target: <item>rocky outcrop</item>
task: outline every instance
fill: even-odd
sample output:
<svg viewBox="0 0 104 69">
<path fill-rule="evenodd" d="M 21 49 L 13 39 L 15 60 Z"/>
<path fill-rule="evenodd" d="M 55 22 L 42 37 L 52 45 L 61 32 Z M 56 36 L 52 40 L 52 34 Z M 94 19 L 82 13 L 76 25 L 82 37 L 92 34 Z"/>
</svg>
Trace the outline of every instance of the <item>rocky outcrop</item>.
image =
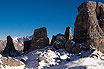
<svg viewBox="0 0 104 69">
<path fill-rule="evenodd" d="M 56 48 L 58 49 L 65 48 L 65 44 L 68 40 L 73 39 L 72 32 L 71 31 L 71 27 L 67 27 L 64 35 L 60 33 L 55 36 L 54 34 L 51 41 L 51 45 L 50 43 L 51 47 L 52 45 Z"/>
<path fill-rule="evenodd" d="M 65 47 L 66 39 L 63 34 L 57 34 L 56 36 L 56 40 L 54 41 L 53 45 L 56 49 L 60 49 Z"/>
<path fill-rule="evenodd" d="M 98 21 L 98 22 L 100 26 L 104 33 L 104 4 L 99 2 L 98 1 L 96 8 L 96 13 Z"/>
<path fill-rule="evenodd" d="M 71 27 L 67 27 L 65 33 L 65 37 L 67 40 L 72 39 L 73 39 L 72 32 L 71 31 Z"/>
<path fill-rule="evenodd" d="M 81 52 L 82 51 L 87 51 L 88 50 L 84 44 L 85 43 L 76 43 L 72 40 L 68 40 L 65 45 L 65 48 L 68 52 L 72 53 L 76 53 L 77 54 Z"/>
<path fill-rule="evenodd" d="M 3 52 L 3 55 L 8 56 L 14 57 L 19 55 L 18 54 L 18 53 L 14 46 L 12 38 L 9 36 L 7 36 L 7 43 L 5 48 Z"/>
<path fill-rule="evenodd" d="M 89 49 L 92 48 L 97 48 L 95 49 L 102 51 L 100 52 L 104 52 L 104 34 L 103 30 L 104 32 L 103 27 L 104 27 L 103 20 L 104 9 L 103 4 L 94 2 L 95 1 L 88 1 L 86 2 L 85 2 L 78 7 L 78 15 L 75 22 L 74 35 L 74 41 L 78 43 L 85 43 L 85 44 Z"/>
<path fill-rule="evenodd" d="M 44 47 L 49 45 L 49 38 L 47 36 L 47 31 L 45 27 L 37 29 L 35 29 L 31 43 L 30 51 L 38 49 L 44 48 Z"/>
</svg>

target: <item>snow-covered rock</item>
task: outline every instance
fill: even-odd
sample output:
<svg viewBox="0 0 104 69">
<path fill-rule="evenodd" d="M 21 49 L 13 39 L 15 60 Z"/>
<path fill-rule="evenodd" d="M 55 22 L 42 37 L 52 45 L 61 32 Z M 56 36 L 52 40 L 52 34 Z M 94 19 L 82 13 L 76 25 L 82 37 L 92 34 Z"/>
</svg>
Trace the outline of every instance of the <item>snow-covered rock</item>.
<svg viewBox="0 0 104 69">
<path fill-rule="evenodd" d="M 64 46 L 66 42 L 66 38 L 63 38 L 65 37 L 61 34 L 58 34 L 56 37 L 56 39 L 53 44 L 53 45 L 56 49 L 60 49 L 64 48 Z"/>
<path fill-rule="evenodd" d="M 0 57 L 0 69 L 24 69 L 25 68 L 25 64 L 22 62 L 14 58 L 8 57 L 10 58 L 4 57 Z"/>
<path fill-rule="evenodd" d="M 69 57 L 69 56 L 68 52 L 63 49 L 55 50 L 57 49 L 53 48 L 53 46 L 48 46 L 42 49 L 35 50 L 27 54 L 22 57 L 17 57 L 18 60 L 19 58 L 19 60 L 23 58 L 25 56 L 27 58 L 29 58 L 24 62 L 25 64 L 27 69 L 28 68 L 38 69 L 47 68 L 53 66 L 58 65 L 63 62 L 66 62 Z"/>
</svg>

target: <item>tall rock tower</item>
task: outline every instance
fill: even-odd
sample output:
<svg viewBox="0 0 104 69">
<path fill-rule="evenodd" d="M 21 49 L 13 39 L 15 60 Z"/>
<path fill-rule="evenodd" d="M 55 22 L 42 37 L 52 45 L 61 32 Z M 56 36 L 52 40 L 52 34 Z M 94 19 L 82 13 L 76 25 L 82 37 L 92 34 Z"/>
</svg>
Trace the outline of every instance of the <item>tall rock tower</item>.
<svg viewBox="0 0 104 69">
<path fill-rule="evenodd" d="M 85 2 L 78 7 L 78 14 L 75 22 L 74 35 L 74 41 L 78 43 L 85 43 L 85 45 L 89 48 L 95 48 L 100 51 L 104 53 L 104 4 L 100 3 L 97 3 L 93 1 L 89 1 Z"/>
</svg>

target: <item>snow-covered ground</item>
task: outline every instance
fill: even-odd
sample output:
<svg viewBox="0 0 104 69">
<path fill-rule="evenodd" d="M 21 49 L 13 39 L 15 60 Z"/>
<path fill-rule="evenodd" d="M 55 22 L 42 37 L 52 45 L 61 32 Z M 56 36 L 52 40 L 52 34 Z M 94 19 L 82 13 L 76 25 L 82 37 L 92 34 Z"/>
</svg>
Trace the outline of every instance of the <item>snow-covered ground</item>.
<svg viewBox="0 0 104 69">
<path fill-rule="evenodd" d="M 103 62 L 104 56 L 102 56 L 103 54 L 97 51 L 82 51 L 81 53 L 77 54 L 73 54 L 69 53 L 65 50 L 64 49 L 60 49 L 56 50 L 57 49 L 53 48 L 53 46 L 49 46 L 45 47 L 46 48 L 36 50 L 24 55 L 25 56 L 17 57 L 17 59 L 21 60 L 19 59 L 23 59 L 25 60 L 24 62 L 26 66 L 24 67 L 27 69 L 59 69 L 57 68 L 62 69 L 104 69 L 104 60 Z"/>
</svg>

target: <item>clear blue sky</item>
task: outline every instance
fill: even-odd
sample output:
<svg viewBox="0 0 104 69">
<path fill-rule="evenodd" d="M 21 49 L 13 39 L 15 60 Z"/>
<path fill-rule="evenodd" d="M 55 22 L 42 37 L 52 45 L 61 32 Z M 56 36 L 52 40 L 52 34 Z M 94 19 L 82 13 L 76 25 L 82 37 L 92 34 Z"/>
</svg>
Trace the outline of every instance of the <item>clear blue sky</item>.
<svg viewBox="0 0 104 69">
<path fill-rule="evenodd" d="M 48 35 L 51 38 L 52 35 L 55 35 L 59 33 L 63 33 L 65 32 L 65 28 L 68 26 L 72 27 L 72 33 L 74 30 L 74 23 L 78 12 L 77 11 L 77 7 L 82 3 L 88 0 L 0 0 L 0 40 L 2 39 L 6 39 L 7 34 L 8 35 L 11 35 L 12 37 L 16 36 L 20 36 L 19 37 L 32 35 L 35 28 L 36 29 L 42 27 L 47 27 Z M 103 2 L 104 4 L 104 0 L 93 0 L 96 1 Z"/>
</svg>

